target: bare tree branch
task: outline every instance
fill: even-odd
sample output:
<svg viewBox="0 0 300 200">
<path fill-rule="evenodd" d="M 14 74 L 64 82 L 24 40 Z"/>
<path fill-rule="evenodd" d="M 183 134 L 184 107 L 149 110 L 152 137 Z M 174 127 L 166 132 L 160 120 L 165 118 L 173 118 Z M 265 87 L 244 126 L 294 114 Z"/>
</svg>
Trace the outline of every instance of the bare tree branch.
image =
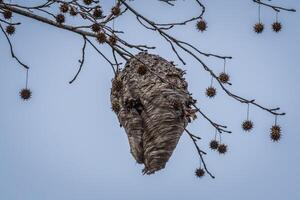
<svg viewBox="0 0 300 200">
<path fill-rule="evenodd" d="M 286 114 L 279 111 L 280 107 L 269 108 L 258 103 L 253 99 L 248 99 L 235 94 L 228 89 L 223 81 L 221 82 L 219 76 L 201 58 L 206 57 L 223 60 L 232 59 L 232 56 L 223 55 L 219 55 L 215 53 L 205 52 L 201 50 L 194 45 L 172 36 L 168 31 L 179 26 L 184 26 L 190 23 L 203 20 L 206 8 L 200 0 L 188 1 L 195 4 L 199 9 L 199 14 L 187 18 L 181 21 L 165 23 L 160 23 L 146 17 L 125 0 L 117 0 L 115 5 L 109 14 L 103 15 L 100 4 L 98 0 L 93 0 L 89 3 L 77 0 L 70 0 L 66 1 L 56 0 L 48 0 L 41 4 L 33 6 L 25 6 L 18 3 L 6 3 L 0 0 L 0 14 L 5 17 L 0 19 L 0 28 L 8 42 L 12 58 L 16 60 L 21 66 L 28 70 L 30 68 L 25 64 L 15 55 L 12 44 L 6 30 L 1 24 L 5 24 L 12 27 L 21 25 L 21 23 L 12 21 L 9 16 L 4 16 L 7 11 L 29 18 L 60 29 L 66 30 L 79 35 L 83 38 L 83 45 L 81 49 L 81 58 L 79 61 L 79 67 L 76 74 L 69 83 L 73 83 L 78 77 L 81 71 L 85 61 L 87 43 L 103 58 L 110 64 L 116 78 L 121 70 L 122 61 L 126 62 L 130 59 L 134 58 L 151 73 L 155 75 L 161 82 L 166 84 L 176 92 L 188 94 L 188 97 L 192 98 L 191 94 L 176 85 L 160 75 L 160 74 L 150 69 L 153 67 L 139 59 L 135 56 L 136 52 L 144 52 L 155 49 L 155 46 L 149 46 L 146 44 L 134 44 L 127 41 L 124 36 L 125 30 L 116 30 L 113 23 L 126 13 L 132 13 L 136 19 L 137 23 L 146 29 L 157 33 L 170 47 L 170 49 L 182 64 L 187 64 L 180 53 L 184 53 L 195 59 L 198 63 L 218 84 L 222 90 L 228 96 L 243 104 L 252 105 L 277 117 Z M 227 130 L 227 126 L 217 123 L 213 120 L 196 105 L 196 101 L 190 104 L 194 109 L 193 111 L 197 112 L 213 127 L 220 133 L 230 133 L 232 132 Z M 208 170 L 204 161 L 203 157 L 206 153 L 200 149 L 197 143 L 201 138 L 191 133 L 189 130 L 185 129 L 195 146 L 205 170 L 213 179 L 214 177 Z M 270 1 L 267 3 L 260 0 L 252 0 L 253 3 L 273 9 L 276 12 L 284 11 L 291 12 L 296 12 L 295 9 L 273 5 Z M 65 23 L 65 15 L 68 13 L 73 16 L 79 16 L 77 25 L 72 25 Z M 103 54 L 101 48 L 103 46 L 110 48 L 112 53 L 110 57 Z M 175 6 L 176 0 L 158 0 L 171 6 Z M 62 12 L 58 15 L 52 11 L 59 5 Z M 90 38 L 96 39 L 100 44 L 94 44 Z M 99 33 L 102 33 L 102 38 L 99 38 Z M 232 85 L 228 81 L 227 85 Z"/>
</svg>

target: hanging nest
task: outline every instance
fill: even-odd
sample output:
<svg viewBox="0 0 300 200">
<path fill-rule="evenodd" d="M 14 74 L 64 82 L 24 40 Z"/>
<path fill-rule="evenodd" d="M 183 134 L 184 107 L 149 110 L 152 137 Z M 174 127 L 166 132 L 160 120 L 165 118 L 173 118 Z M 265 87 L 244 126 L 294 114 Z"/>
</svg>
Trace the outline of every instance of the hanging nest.
<svg viewBox="0 0 300 200">
<path fill-rule="evenodd" d="M 144 165 L 143 174 L 151 174 L 159 170 L 163 169 L 171 156 L 185 128 L 190 121 L 195 118 L 195 110 L 191 109 L 191 105 L 196 102 L 191 96 L 187 89 L 188 84 L 183 77 L 185 72 L 180 69 L 175 67 L 173 63 L 166 60 L 158 56 L 143 52 L 128 60 L 123 70 L 119 71 L 112 81 L 111 100 L 112 105 L 120 123 L 124 128 L 128 138 L 131 153 L 137 162 Z M 118 105 L 118 109 L 115 109 L 116 105 Z"/>
</svg>

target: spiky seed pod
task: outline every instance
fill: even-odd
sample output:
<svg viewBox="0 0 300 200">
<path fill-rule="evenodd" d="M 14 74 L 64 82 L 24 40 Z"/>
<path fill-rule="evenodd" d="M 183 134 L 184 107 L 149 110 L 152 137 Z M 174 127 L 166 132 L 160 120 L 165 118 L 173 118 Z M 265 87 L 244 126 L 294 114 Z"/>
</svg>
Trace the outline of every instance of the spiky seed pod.
<svg viewBox="0 0 300 200">
<path fill-rule="evenodd" d="M 115 45 L 117 42 L 117 37 L 115 35 L 111 35 L 109 38 L 109 42 L 111 45 Z"/>
<path fill-rule="evenodd" d="M 202 18 L 201 20 L 197 22 L 196 26 L 198 30 L 202 32 L 206 30 L 207 29 L 207 25 L 206 20 L 205 22 Z"/>
<path fill-rule="evenodd" d="M 137 70 L 137 73 L 141 75 L 142 75 L 146 74 L 147 70 L 147 67 L 144 65 L 140 65 Z"/>
<path fill-rule="evenodd" d="M 256 23 L 254 26 L 254 30 L 257 34 L 262 33 L 264 29 L 264 25 L 263 24 L 259 22 L 260 23 Z"/>
<path fill-rule="evenodd" d="M 112 102 L 112 109 L 115 113 L 119 113 L 120 109 L 120 105 L 118 101 L 116 101 L 116 100 Z"/>
<path fill-rule="evenodd" d="M 213 151 L 214 150 L 218 149 L 219 145 L 219 142 L 216 140 L 212 140 L 210 143 L 210 147 Z"/>
<path fill-rule="evenodd" d="M 121 10 L 119 6 L 114 6 L 111 10 L 111 11 L 114 16 L 118 16 L 121 12 Z"/>
<path fill-rule="evenodd" d="M 8 25 L 6 28 L 6 33 L 9 35 L 13 35 L 14 34 L 16 29 L 15 28 L 13 25 Z"/>
<path fill-rule="evenodd" d="M 180 110 L 182 107 L 182 102 L 181 101 L 177 99 L 173 99 L 172 101 L 171 99 L 171 106 L 176 110 Z"/>
<path fill-rule="evenodd" d="M 103 12 L 100 7 L 96 7 L 93 12 L 93 16 L 96 18 L 101 18 L 103 13 Z"/>
<path fill-rule="evenodd" d="M 195 173 L 196 177 L 200 178 L 204 176 L 205 174 L 205 173 L 204 169 L 200 168 L 197 168 L 195 171 Z"/>
<path fill-rule="evenodd" d="M 94 23 L 91 27 L 92 31 L 96 33 L 100 31 L 101 30 L 101 26 L 97 23 Z"/>
<path fill-rule="evenodd" d="M 63 13 L 67 13 L 69 11 L 69 7 L 67 3 L 64 3 L 60 5 L 60 11 Z"/>
<path fill-rule="evenodd" d="M 207 88 L 206 91 L 206 96 L 210 98 L 213 98 L 216 94 L 216 88 L 215 88 L 211 86 Z"/>
<path fill-rule="evenodd" d="M 93 0 L 83 0 L 84 4 L 89 5 L 93 3 Z"/>
<path fill-rule="evenodd" d="M 273 125 L 271 128 L 271 131 L 270 135 L 271 139 L 275 142 L 279 141 L 281 137 L 281 127 L 277 125 Z"/>
<path fill-rule="evenodd" d="M 273 125 L 271 128 L 271 132 L 274 133 L 281 133 L 281 127 L 278 125 Z"/>
<path fill-rule="evenodd" d="M 281 136 L 281 134 L 279 133 L 271 133 L 270 136 L 272 141 L 277 142 L 280 140 Z"/>
<path fill-rule="evenodd" d="M 219 144 L 218 148 L 218 152 L 221 154 L 225 154 L 227 151 L 227 145 L 223 144 Z"/>
<path fill-rule="evenodd" d="M 72 6 L 73 7 L 71 7 L 69 12 L 71 16 L 76 16 L 78 13 L 76 8 Z"/>
<path fill-rule="evenodd" d="M 229 82 L 230 76 L 224 72 L 219 75 L 219 80 L 224 84 Z"/>
<path fill-rule="evenodd" d="M 281 31 L 282 27 L 281 23 L 279 22 L 275 22 L 272 24 L 272 28 L 274 32 L 277 32 Z"/>
<path fill-rule="evenodd" d="M 112 91 L 120 92 L 121 91 L 123 87 L 123 83 L 121 79 L 119 78 L 115 78 L 112 83 Z"/>
<path fill-rule="evenodd" d="M 8 10 L 5 10 L 3 13 L 3 17 L 6 19 L 11 19 L 12 17 L 12 12 Z"/>
<path fill-rule="evenodd" d="M 102 44 L 106 42 L 106 36 L 104 32 L 99 32 L 96 37 L 97 41 Z"/>
<path fill-rule="evenodd" d="M 253 127 L 253 122 L 249 120 L 245 120 L 242 124 L 242 127 L 244 131 L 251 131 Z"/>
<path fill-rule="evenodd" d="M 60 24 L 63 24 L 65 21 L 65 16 L 62 14 L 58 14 L 56 17 L 56 22 Z"/>
<path fill-rule="evenodd" d="M 20 93 L 20 97 L 24 100 L 29 100 L 31 97 L 32 93 L 29 89 L 25 88 L 21 90 Z"/>
</svg>

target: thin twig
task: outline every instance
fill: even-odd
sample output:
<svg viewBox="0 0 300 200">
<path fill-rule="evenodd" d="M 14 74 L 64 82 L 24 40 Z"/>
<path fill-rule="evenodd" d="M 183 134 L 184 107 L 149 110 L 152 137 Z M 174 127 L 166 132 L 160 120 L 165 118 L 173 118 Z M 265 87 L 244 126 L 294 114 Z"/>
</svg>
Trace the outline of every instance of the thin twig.
<svg viewBox="0 0 300 200">
<path fill-rule="evenodd" d="M 72 80 L 68 82 L 70 83 L 68 84 L 71 84 L 75 81 L 82 69 L 83 63 L 84 65 L 85 58 L 86 42 L 86 36 L 83 36 L 84 43 L 82 49 L 82 56 L 81 60 L 79 60 L 80 65 L 78 70 L 76 74 Z"/>
<path fill-rule="evenodd" d="M 5 36 L 9 44 L 10 48 L 10 50 L 12 58 L 13 58 L 22 66 L 26 69 L 29 69 L 29 67 L 25 64 L 19 60 L 19 58 L 15 55 L 12 44 L 9 38 L 1 24 L 0 22 L 0 28 L 3 33 Z"/>
</svg>

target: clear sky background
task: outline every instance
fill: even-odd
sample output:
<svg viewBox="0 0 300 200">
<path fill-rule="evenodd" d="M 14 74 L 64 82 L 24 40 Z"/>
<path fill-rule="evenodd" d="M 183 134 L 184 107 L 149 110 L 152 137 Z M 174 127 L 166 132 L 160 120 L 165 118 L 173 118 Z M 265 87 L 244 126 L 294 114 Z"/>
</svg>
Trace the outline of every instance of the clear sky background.
<svg viewBox="0 0 300 200">
<path fill-rule="evenodd" d="M 116 116 L 111 110 L 109 94 L 113 75 L 109 65 L 91 48 L 87 49 L 86 63 L 77 81 L 71 85 L 67 83 L 77 71 L 82 42 L 81 38 L 74 34 L 30 20 L 14 16 L 23 23 L 16 31 L 16 35 L 12 39 L 17 55 L 31 67 L 30 71 L 29 86 L 33 92 L 33 99 L 24 103 L 19 97 L 19 90 L 25 86 L 25 71 L 10 57 L 8 44 L 2 34 L 0 38 L 0 200 L 54 200 L 141 199 L 145 200 L 186 199 L 224 200 L 241 199 L 245 200 L 262 199 L 279 200 L 283 199 L 296 200 L 300 199 L 299 123 L 300 103 L 299 65 L 300 53 L 300 13 L 280 13 L 279 18 L 283 25 L 283 31 L 278 34 L 271 32 L 271 25 L 275 18 L 275 13 L 267 8 L 262 8 L 262 21 L 267 27 L 261 36 L 254 33 L 251 28 L 257 21 L 257 6 L 250 0 L 203 1 L 207 8 L 205 19 L 208 23 L 208 30 L 203 33 L 196 31 L 194 22 L 171 33 L 176 36 L 194 44 L 203 51 L 234 56 L 233 60 L 228 61 L 227 68 L 232 80 L 231 90 L 245 97 L 257 99 L 258 103 L 272 107 L 280 106 L 288 115 L 278 118 L 283 130 L 283 139 L 276 145 L 269 139 L 269 129 L 274 121 L 274 116 L 250 106 L 250 118 L 255 122 L 255 129 L 248 135 L 241 130 L 241 123 L 246 117 L 246 107 L 227 96 L 218 88 L 218 95 L 212 100 L 207 99 L 204 94 L 205 89 L 210 83 L 210 77 L 195 60 L 183 53 L 188 65 L 182 66 L 167 44 L 156 34 L 145 30 L 137 24 L 133 15 L 129 14 L 116 21 L 116 28 L 126 31 L 123 38 L 133 42 L 145 42 L 158 48 L 152 52 L 173 61 L 188 71 L 186 76 L 189 83 L 189 89 L 198 100 L 198 105 L 213 119 L 230 127 L 234 134 L 224 136 L 223 140 L 228 144 L 229 152 L 223 157 L 209 150 L 208 143 L 214 136 L 214 130 L 201 116 L 187 128 L 204 139 L 198 144 L 209 154 L 205 158 L 209 169 L 215 174 L 216 180 L 207 176 L 201 179 L 194 177 L 194 170 L 198 167 L 199 161 L 194 147 L 188 136 L 183 134 L 177 147 L 165 169 L 151 176 L 143 176 L 141 172 L 143 166 L 137 165 L 129 152 L 129 147 L 124 130 L 120 128 Z M 164 22 L 183 19 L 200 11 L 191 1 L 179 1 L 177 7 L 173 8 L 157 1 L 136 0 L 130 4 L 150 18 Z M 300 12 L 300 2 L 296 0 L 273 0 L 275 4 L 293 7 Z M 203 58 L 216 72 L 221 72 L 224 63 L 220 60 Z M 114 1 L 102 0 L 101 4 L 106 11 L 110 9 Z M 100 48 L 107 56 L 112 51 L 105 45 Z"/>
</svg>

